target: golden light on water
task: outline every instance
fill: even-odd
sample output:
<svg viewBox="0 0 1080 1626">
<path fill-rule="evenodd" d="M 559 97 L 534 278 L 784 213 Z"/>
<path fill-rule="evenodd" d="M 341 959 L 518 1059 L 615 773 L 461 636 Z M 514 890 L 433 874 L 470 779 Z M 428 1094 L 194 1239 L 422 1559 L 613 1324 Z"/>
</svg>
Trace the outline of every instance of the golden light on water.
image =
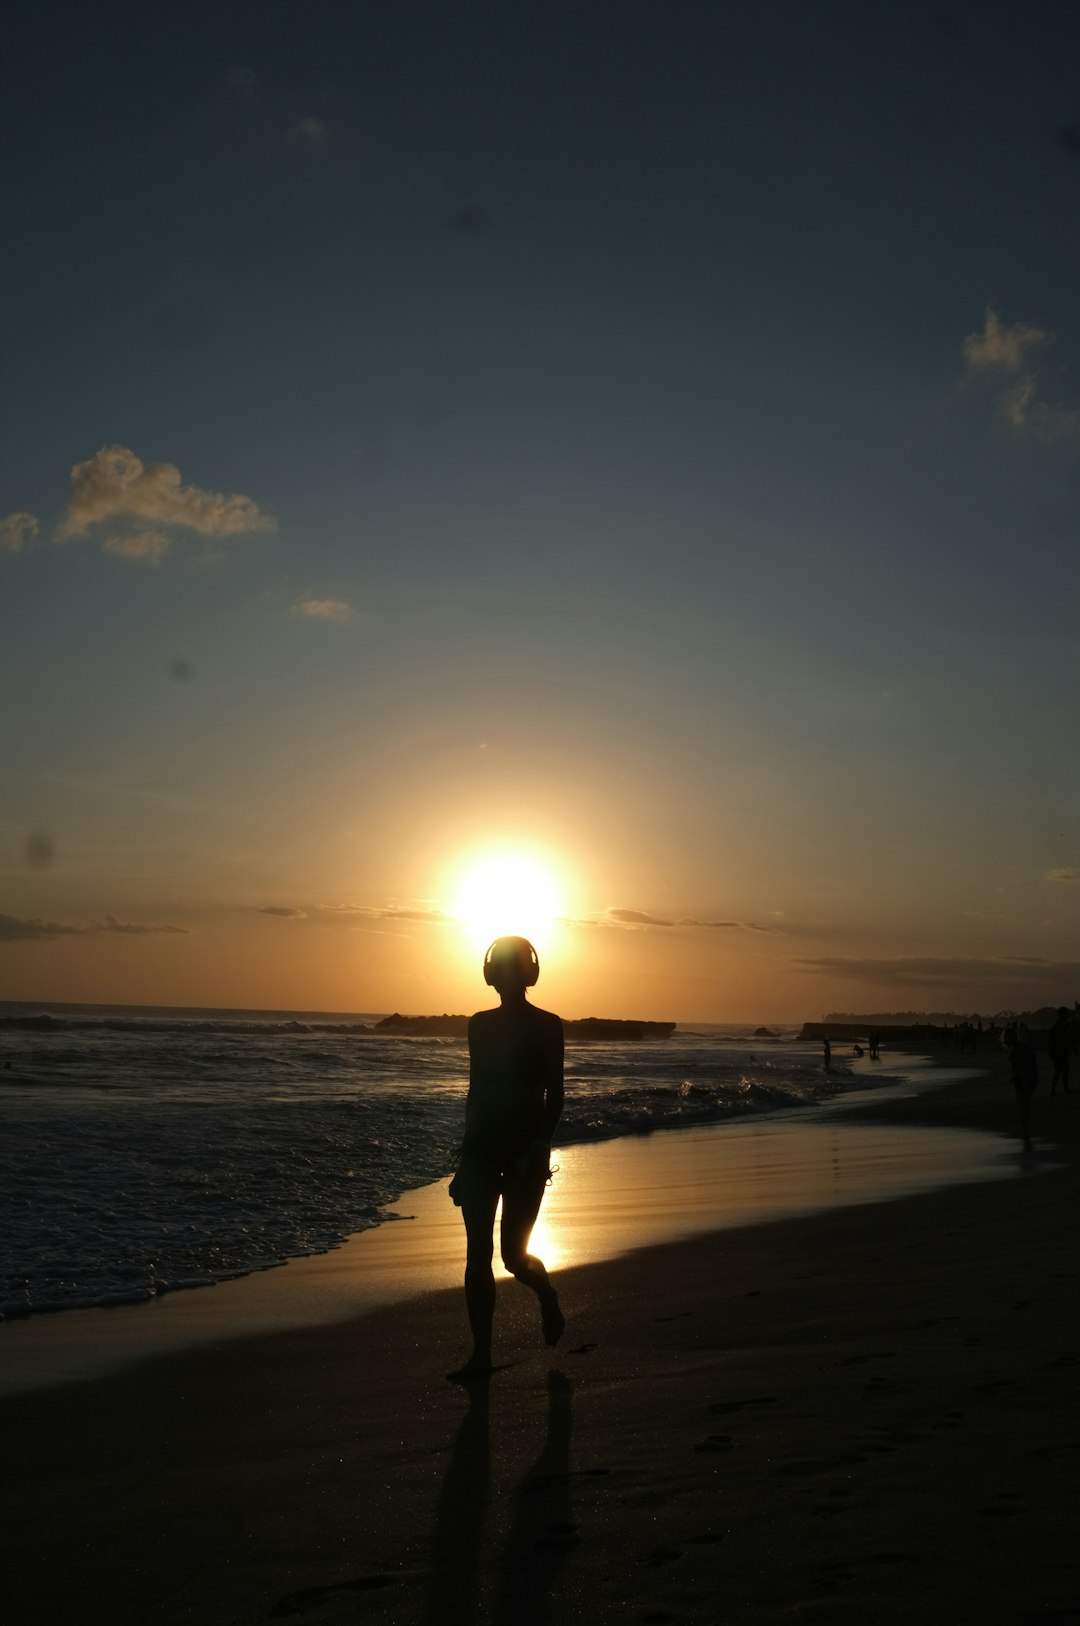
<svg viewBox="0 0 1080 1626">
<path fill-rule="evenodd" d="M 518 935 L 528 938 L 541 954 L 552 946 L 564 908 L 560 885 L 552 865 L 531 854 L 506 852 L 486 855 L 469 863 L 458 881 L 451 910 L 464 927 L 470 952 L 485 950 L 495 938 L 505 935 Z"/>
</svg>

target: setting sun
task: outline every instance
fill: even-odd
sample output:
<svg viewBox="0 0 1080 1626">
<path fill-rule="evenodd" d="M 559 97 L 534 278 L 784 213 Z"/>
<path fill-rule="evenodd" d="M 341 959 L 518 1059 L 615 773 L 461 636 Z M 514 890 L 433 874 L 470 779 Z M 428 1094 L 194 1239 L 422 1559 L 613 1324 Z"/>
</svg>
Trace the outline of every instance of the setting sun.
<svg viewBox="0 0 1080 1626">
<path fill-rule="evenodd" d="M 452 910 L 468 932 L 471 946 L 483 950 L 496 937 L 512 933 L 526 937 L 540 950 L 550 945 L 556 923 L 564 909 L 559 888 L 551 869 L 537 859 L 519 854 L 500 854 L 486 857 L 471 864 L 462 877 L 455 894 Z"/>
</svg>

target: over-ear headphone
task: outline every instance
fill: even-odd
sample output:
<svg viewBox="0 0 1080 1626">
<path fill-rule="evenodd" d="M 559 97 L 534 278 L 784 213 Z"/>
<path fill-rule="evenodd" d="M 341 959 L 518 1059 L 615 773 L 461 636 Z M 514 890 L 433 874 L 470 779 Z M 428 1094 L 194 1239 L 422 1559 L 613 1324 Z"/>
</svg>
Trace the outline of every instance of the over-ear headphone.
<svg viewBox="0 0 1080 1626">
<path fill-rule="evenodd" d="M 525 987 L 535 986 L 539 975 L 539 961 L 535 948 L 528 940 L 517 936 L 506 936 L 493 941 L 486 952 L 483 964 L 484 981 L 490 986 L 495 986 L 493 973 L 497 962 L 516 961 Z"/>
</svg>

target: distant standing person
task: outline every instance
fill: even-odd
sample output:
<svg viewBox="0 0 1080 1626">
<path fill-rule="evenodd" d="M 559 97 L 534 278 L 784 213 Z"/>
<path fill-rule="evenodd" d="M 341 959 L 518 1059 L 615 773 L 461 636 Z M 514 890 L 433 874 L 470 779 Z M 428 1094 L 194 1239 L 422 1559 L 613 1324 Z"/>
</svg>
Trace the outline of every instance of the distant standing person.
<svg viewBox="0 0 1080 1626">
<path fill-rule="evenodd" d="M 1020 1117 L 1022 1138 L 1025 1146 L 1030 1146 L 1030 1105 L 1038 1080 L 1038 1068 L 1036 1055 L 1025 1035 L 1010 1025 L 1002 1035 L 1002 1042 L 1009 1059 L 1010 1073 L 1015 1092 Z"/>
<path fill-rule="evenodd" d="M 874 1031 L 869 1034 L 868 1045 L 869 1059 L 876 1060 L 880 1059 L 879 1054 L 879 1033 Z"/>
<path fill-rule="evenodd" d="M 545 1343 L 556 1345 L 566 1324 L 543 1262 L 526 1251 L 550 1173 L 550 1142 L 564 1105 L 563 1030 L 560 1017 L 529 1004 L 525 993 L 538 980 L 539 964 L 535 949 L 526 939 L 510 936 L 493 941 L 484 958 L 484 980 L 499 993 L 500 1006 L 475 1013 L 468 1025 L 470 1076 L 460 1166 L 448 1189 L 455 1204 L 461 1207 L 467 1234 L 465 1296 L 474 1349 L 465 1364 L 448 1375 L 459 1380 L 485 1376 L 492 1371 L 492 1331 L 496 1285 L 492 1270 L 494 1219 L 502 1197 L 501 1254 L 507 1270 L 537 1295 Z"/>
<path fill-rule="evenodd" d="M 824 1037 L 822 1041 L 823 1045 L 823 1064 L 826 1071 L 831 1070 L 831 1062 L 832 1058 L 831 1049 L 831 1042 L 828 1037 Z"/>
<path fill-rule="evenodd" d="M 1050 1093 L 1055 1095 L 1060 1081 L 1066 1093 L 1072 1093 L 1069 1081 L 1071 1036 L 1070 1029 L 1070 1013 L 1066 1007 L 1060 1007 L 1058 1014 L 1047 1035 L 1047 1051 L 1053 1067 Z"/>
</svg>

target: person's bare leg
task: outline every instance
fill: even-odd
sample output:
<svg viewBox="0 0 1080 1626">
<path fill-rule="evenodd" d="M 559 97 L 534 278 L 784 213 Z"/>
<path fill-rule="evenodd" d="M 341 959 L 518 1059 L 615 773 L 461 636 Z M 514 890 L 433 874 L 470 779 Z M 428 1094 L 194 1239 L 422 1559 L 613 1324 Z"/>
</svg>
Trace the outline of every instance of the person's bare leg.
<svg viewBox="0 0 1080 1626">
<path fill-rule="evenodd" d="M 565 1321 L 556 1293 L 542 1261 L 527 1252 L 527 1245 L 539 1211 L 546 1183 L 544 1179 L 529 1178 L 506 1186 L 504 1190 L 501 1229 L 501 1246 L 503 1262 L 516 1279 L 535 1293 L 539 1302 L 544 1342 L 550 1346 L 557 1344 L 565 1328 Z"/>
<path fill-rule="evenodd" d="M 476 1195 L 468 1195 L 461 1203 L 467 1234 L 467 1260 L 465 1274 L 465 1293 L 468 1318 L 473 1340 L 473 1351 L 463 1365 L 447 1374 L 450 1379 L 462 1380 L 489 1374 L 492 1369 L 492 1330 L 495 1300 L 495 1284 L 492 1270 L 493 1228 L 499 1193 L 486 1191 Z"/>
</svg>

